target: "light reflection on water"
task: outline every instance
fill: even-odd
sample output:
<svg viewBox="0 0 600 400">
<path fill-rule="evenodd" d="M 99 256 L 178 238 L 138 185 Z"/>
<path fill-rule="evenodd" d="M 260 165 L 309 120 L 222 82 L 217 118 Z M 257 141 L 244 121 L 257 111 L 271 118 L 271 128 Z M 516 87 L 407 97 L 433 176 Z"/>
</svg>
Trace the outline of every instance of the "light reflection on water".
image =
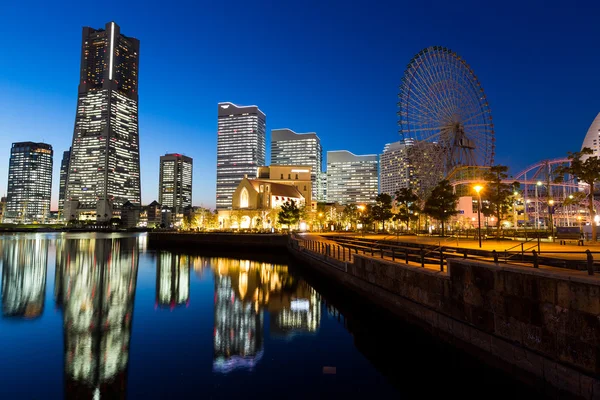
<svg viewBox="0 0 600 400">
<path fill-rule="evenodd" d="M 322 345 L 330 338 L 319 338 L 323 317 L 321 296 L 303 280 L 291 274 L 286 265 L 242 259 L 196 256 L 162 251 L 154 252 L 146 249 L 146 236 L 59 234 L 55 235 L 20 235 L 0 236 L 0 252 L 2 263 L 2 318 L 0 322 L 0 339 L 7 346 L 15 345 L 15 349 L 5 351 L 3 365 L 17 368 L 0 367 L 0 373 L 19 377 L 13 382 L 6 380 L 0 387 L 0 397 L 9 393 L 14 398 L 116 398 L 157 396 L 163 388 L 175 384 L 177 373 L 161 366 L 156 361 L 166 357 L 188 364 L 190 355 L 194 353 L 193 374 L 200 375 L 210 397 L 244 393 L 245 389 L 216 389 L 214 385 L 235 384 L 241 373 L 253 375 L 257 383 L 280 375 L 283 386 L 291 371 L 297 370 L 308 385 L 322 386 L 319 376 L 325 359 L 350 361 L 358 374 L 380 384 L 384 381 L 352 345 L 351 336 L 332 320 L 324 332 L 344 339 L 334 345 L 342 356 L 312 355 L 294 348 L 291 338 L 304 337 L 308 342 L 297 342 L 301 346 Z M 165 352 L 164 332 L 174 330 L 179 334 L 171 340 L 192 343 L 186 351 Z M 196 338 L 205 336 L 212 329 L 212 361 L 208 360 L 206 347 L 198 347 Z M 146 374 L 163 374 L 160 382 L 148 381 Z M 282 370 L 276 360 L 284 354 L 287 371 Z M 62 362 L 53 356 L 62 345 Z M 54 289 L 46 292 L 47 278 Z M 54 300 L 54 309 L 43 306 Z M 376 390 L 393 391 L 387 385 Z M 209 315 L 205 312 L 209 307 L 214 311 Z"/>
</svg>

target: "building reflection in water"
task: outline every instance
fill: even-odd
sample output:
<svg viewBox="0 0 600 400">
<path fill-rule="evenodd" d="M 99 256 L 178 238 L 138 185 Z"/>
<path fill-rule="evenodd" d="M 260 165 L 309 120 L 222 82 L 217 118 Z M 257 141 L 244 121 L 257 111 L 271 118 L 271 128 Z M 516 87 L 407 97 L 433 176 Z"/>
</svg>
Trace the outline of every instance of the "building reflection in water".
<svg viewBox="0 0 600 400">
<path fill-rule="evenodd" d="M 266 309 L 271 315 L 271 330 L 284 334 L 291 332 L 315 332 L 319 327 L 321 312 L 321 302 L 316 292 L 305 283 L 297 281 L 288 271 L 287 266 L 244 260 L 236 260 L 224 258 L 212 258 L 207 261 L 215 270 L 215 311 L 213 371 L 226 373 L 237 368 L 253 368 L 263 355 L 264 318 L 263 313 Z"/>
<path fill-rule="evenodd" d="M 157 256 L 156 297 L 156 305 L 163 307 L 168 307 L 172 309 L 177 306 L 189 304 L 190 276 L 191 261 L 189 256 L 174 254 L 170 252 L 163 251 Z"/>
<path fill-rule="evenodd" d="M 57 253 L 55 291 L 57 304 L 63 308 L 65 352 L 65 393 L 67 398 L 125 398 L 129 349 L 138 265 L 138 246 L 135 238 L 116 239 L 71 239 L 57 241 Z"/>
<path fill-rule="evenodd" d="M 48 239 L 37 238 L 35 239 L 2 240 L 2 310 L 3 316 L 11 317 L 34 318 L 41 316 L 44 306 L 48 250 Z"/>
</svg>

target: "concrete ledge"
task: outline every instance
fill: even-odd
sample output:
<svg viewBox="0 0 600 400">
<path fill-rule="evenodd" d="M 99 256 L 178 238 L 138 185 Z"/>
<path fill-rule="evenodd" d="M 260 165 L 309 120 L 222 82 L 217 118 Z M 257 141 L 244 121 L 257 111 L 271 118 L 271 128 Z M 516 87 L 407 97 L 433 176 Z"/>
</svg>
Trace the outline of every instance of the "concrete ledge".
<svg viewBox="0 0 600 400">
<path fill-rule="evenodd" d="M 597 278 L 556 274 L 552 271 L 515 266 L 505 266 L 459 258 L 449 260 L 449 272 L 443 272 L 363 255 L 354 255 L 354 263 L 345 263 L 346 271 L 311 255 L 309 251 L 291 246 L 291 253 L 325 276 L 361 294 L 370 301 L 391 311 L 428 332 L 465 350 L 489 363 L 512 373 L 515 377 L 562 397 L 567 392 L 572 396 L 588 399 L 600 398 L 600 381 L 596 372 L 600 363 L 600 292 Z"/>
</svg>

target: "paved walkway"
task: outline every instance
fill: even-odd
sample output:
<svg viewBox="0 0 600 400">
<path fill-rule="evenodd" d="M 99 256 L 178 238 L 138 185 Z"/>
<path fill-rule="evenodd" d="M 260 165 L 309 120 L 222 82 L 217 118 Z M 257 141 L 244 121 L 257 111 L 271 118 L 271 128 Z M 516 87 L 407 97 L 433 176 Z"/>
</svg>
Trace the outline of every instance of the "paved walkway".
<svg viewBox="0 0 600 400">
<path fill-rule="evenodd" d="M 586 256 L 583 252 L 588 248 L 592 251 L 600 252 L 600 245 L 583 246 L 567 245 L 562 246 L 554 243 L 541 242 L 540 246 L 544 257 L 550 257 L 576 259 L 581 258 L 585 260 Z M 422 236 L 401 236 L 398 238 L 394 235 L 366 235 L 341 233 L 344 235 L 379 240 L 398 240 L 405 243 L 419 243 L 431 245 L 439 245 L 441 238 Z M 326 237 L 331 236 L 340 235 L 340 233 L 305 233 L 300 236 L 302 239 L 331 245 L 337 249 L 338 243 Z M 489 250 L 503 251 L 511 246 L 519 243 L 516 241 L 500 241 L 491 240 L 482 242 L 482 249 Z M 580 271 L 555 267 L 540 265 L 540 269 L 555 273 L 572 277 L 577 277 L 588 276 L 586 271 Z M 344 262 L 351 261 L 354 254 L 351 250 L 341 250 L 342 254 L 332 250 L 330 256 Z M 459 247 L 475 249 L 479 248 L 478 241 L 466 239 L 459 239 Z M 517 261 L 513 261 L 509 265 L 530 268 L 534 268 L 530 263 L 521 263 Z M 456 238 L 452 238 L 453 242 L 446 237 L 441 243 L 452 247 L 456 246 Z M 580 253 L 547 254 L 543 254 L 544 251 L 576 251 Z M 440 271 L 440 266 L 432 264 L 426 264 L 424 268 L 432 270 Z M 485 257 L 471 257 L 471 259 L 478 259 L 486 261 L 493 261 Z M 420 267 L 420 263 L 409 261 L 409 265 Z M 406 262 L 400 257 L 393 261 L 404 264 Z M 600 274 L 595 274 L 592 279 L 600 279 Z M 386 256 L 384 259 L 392 261 L 391 257 Z M 600 254 L 595 254 L 596 259 L 600 259 Z M 444 266 L 444 273 L 447 273 L 447 268 Z M 527 243 L 527 245 L 533 245 L 533 243 Z M 376 259 L 381 256 L 375 255 Z M 509 247 L 505 247 L 508 243 Z M 316 249 L 318 253 L 320 249 Z"/>
<path fill-rule="evenodd" d="M 362 238 L 374 240 L 396 241 L 404 243 L 411 243 L 440 246 L 439 245 L 472 249 L 479 249 L 479 244 L 477 240 L 452 237 L 447 237 L 443 238 L 432 236 L 394 235 L 372 234 L 363 235 L 355 233 L 327 233 L 319 234 L 325 237 L 340 235 L 351 237 Z M 595 259 L 600 259 L 600 244 L 586 244 L 583 246 L 577 246 L 575 242 L 565 245 L 560 245 L 558 242 L 554 243 L 542 240 L 540 243 L 540 256 L 576 260 L 585 260 L 586 256 L 585 252 L 588 248 L 592 253 L 599 252 L 593 255 Z M 505 251 L 514 252 L 520 252 L 522 243 L 524 248 L 529 254 L 533 250 L 537 250 L 537 241 L 532 241 L 526 242 L 515 240 L 482 240 L 482 245 L 481 249 L 490 251 L 495 250 L 500 253 Z"/>
</svg>

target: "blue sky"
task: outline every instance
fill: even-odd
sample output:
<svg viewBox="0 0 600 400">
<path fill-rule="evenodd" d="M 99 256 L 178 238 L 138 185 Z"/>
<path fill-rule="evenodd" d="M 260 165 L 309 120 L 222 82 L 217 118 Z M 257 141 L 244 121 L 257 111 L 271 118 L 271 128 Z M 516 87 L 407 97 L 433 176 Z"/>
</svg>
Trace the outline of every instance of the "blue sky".
<svg viewBox="0 0 600 400">
<path fill-rule="evenodd" d="M 464 2 L 430 1 L 282 1 L 172 2 L 144 1 L 60 2 L 38 1 L 9 2 L 0 9 L 0 151 L 0 195 L 6 192 L 8 160 L 11 142 L 25 140 L 50 142 L 55 150 L 53 192 L 53 205 L 57 201 L 59 167 L 62 153 L 71 143 L 76 106 L 82 25 L 100 28 L 113 19 L 125 35 L 140 38 L 140 59 L 139 108 L 143 204 L 157 199 L 158 157 L 166 152 L 178 152 L 194 157 L 194 204 L 215 207 L 215 185 L 217 102 L 228 101 L 241 105 L 256 104 L 267 114 L 268 149 L 271 129 L 287 127 L 299 132 L 316 131 L 325 151 L 346 149 L 357 154 L 380 153 L 385 143 L 399 140 L 396 111 L 398 84 L 411 57 L 424 47 L 439 45 L 450 48 L 465 58 L 477 75 L 488 97 L 496 128 L 496 162 L 509 165 L 513 174 L 538 160 L 558 157 L 579 149 L 589 125 L 600 110 L 600 54 L 598 50 L 600 1 L 553 2 L 531 1 Z"/>
</svg>

